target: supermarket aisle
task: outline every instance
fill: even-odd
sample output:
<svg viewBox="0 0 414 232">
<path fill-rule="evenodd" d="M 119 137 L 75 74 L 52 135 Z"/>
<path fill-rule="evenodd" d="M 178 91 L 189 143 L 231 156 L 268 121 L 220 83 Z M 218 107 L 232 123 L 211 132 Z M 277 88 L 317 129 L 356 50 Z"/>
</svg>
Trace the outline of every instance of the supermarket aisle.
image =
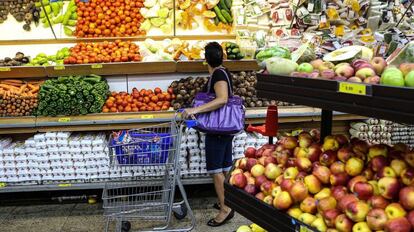
<svg viewBox="0 0 414 232">
<path fill-rule="evenodd" d="M 0 207 L 0 231 L 5 232 L 88 232 L 103 231 L 104 224 L 102 214 L 103 213 L 101 204 L 90 205 L 85 203 L 79 204 L 60 204 L 46 205 L 24 206 L 6 206 Z M 249 223 L 246 219 L 238 215 L 229 223 L 214 230 L 204 224 L 215 214 L 215 209 L 208 209 L 213 203 L 215 198 L 208 198 L 200 198 L 192 199 L 190 202 L 195 212 L 197 223 L 196 231 L 200 232 L 205 231 L 213 232 L 217 231 L 224 232 L 231 232 L 236 230 L 239 225 Z"/>
</svg>

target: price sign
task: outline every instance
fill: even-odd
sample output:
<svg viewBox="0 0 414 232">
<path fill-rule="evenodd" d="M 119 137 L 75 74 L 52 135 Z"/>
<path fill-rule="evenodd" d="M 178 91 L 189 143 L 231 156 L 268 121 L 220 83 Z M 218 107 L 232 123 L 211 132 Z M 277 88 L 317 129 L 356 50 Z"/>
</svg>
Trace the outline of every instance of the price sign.
<svg viewBox="0 0 414 232">
<path fill-rule="evenodd" d="M 59 187 L 70 187 L 73 185 L 69 183 L 61 183 L 63 184 L 58 184 Z"/>
<path fill-rule="evenodd" d="M 0 67 L 0 72 L 6 72 L 11 71 L 11 68 L 9 67 Z"/>
<path fill-rule="evenodd" d="M 153 119 L 154 117 L 154 115 L 143 115 L 142 114 L 141 119 Z"/>
<path fill-rule="evenodd" d="M 349 94 L 360 95 L 367 95 L 367 86 L 363 84 L 349 83 L 345 82 L 341 82 L 339 83 L 338 92 Z"/>
<path fill-rule="evenodd" d="M 59 66 L 54 66 L 54 70 L 65 70 L 65 66 L 61 65 L 57 65 Z"/>
<path fill-rule="evenodd" d="M 59 117 L 58 122 L 62 123 L 66 123 L 71 121 L 71 118 L 60 118 Z"/>
<path fill-rule="evenodd" d="M 6 183 L 2 182 L 0 182 L 0 188 L 6 187 Z"/>
<path fill-rule="evenodd" d="M 101 64 L 92 64 L 91 67 L 93 69 L 99 69 L 103 68 L 103 65 Z"/>
</svg>

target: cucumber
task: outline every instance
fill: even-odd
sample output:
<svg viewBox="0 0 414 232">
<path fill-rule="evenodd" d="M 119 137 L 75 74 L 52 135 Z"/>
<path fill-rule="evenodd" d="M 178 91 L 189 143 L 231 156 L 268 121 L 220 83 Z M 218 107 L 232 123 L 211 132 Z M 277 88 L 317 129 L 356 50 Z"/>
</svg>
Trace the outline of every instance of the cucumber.
<svg viewBox="0 0 414 232">
<path fill-rule="evenodd" d="M 232 0 L 225 0 L 225 4 L 229 10 L 230 8 L 231 10 L 232 4 Z"/>
<path fill-rule="evenodd" d="M 231 48 L 227 48 L 226 50 L 227 54 L 231 54 L 232 53 L 232 49 Z"/>
<path fill-rule="evenodd" d="M 236 59 L 236 56 L 232 54 L 230 55 L 228 55 L 228 59 L 232 60 Z"/>
<path fill-rule="evenodd" d="M 240 53 L 240 49 L 238 48 L 234 48 L 233 50 L 232 48 L 232 53 L 236 54 Z"/>
<path fill-rule="evenodd" d="M 225 18 L 222 14 L 219 7 L 217 5 L 216 7 L 215 5 L 214 10 L 217 16 L 220 20 L 222 22 L 226 24 L 227 24 L 227 20 Z"/>
<path fill-rule="evenodd" d="M 226 20 L 227 22 L 232 23 L 233 21 L 233 19 L 229 12 L 223 9 L 222 8 L 221 12 L 223 16 Z"/>
<path fill-rule="evenodd" d="M 217 16 L 214 18 L 214 22 L 217 27 L 220 21 L 218 17 Z"/>
<path fill-rule="evenodd" d="M 245 56 L 241 53 L 238 53 L 237 55 L 237 59 L 243 59 L 244 57 Z"/>
<path fill-rule="evenodd" d="M 226 0 L 220 0 L 219 5 L 219 6 L 223 11 L 223 9 L 229 11 L 229 8 L 226 6 L 225 1 Z"/>
</svg>

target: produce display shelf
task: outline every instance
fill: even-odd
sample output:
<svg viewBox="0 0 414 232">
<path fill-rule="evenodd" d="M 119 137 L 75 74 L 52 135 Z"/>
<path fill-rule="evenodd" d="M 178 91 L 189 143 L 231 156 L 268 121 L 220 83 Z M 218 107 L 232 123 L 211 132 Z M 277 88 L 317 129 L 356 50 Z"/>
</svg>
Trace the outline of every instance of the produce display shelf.
<svg viewBox="0 0 414 232">
<path fill-rule="evenodd" d="M 37 67 L 24 66 L 8 67 L 0 67 L 0 79 L 19 78 L 43 78 L 70 75 L 86 75 L 90 74 L 103 75 L 127 75 L 150 74 L 186 73 L 204 72 L 208 72 L 207 68 L 202 61 L 161 61 L 157 62 L 125 62 L 113 63 L 91 64 L 61 65 L 57 66 Z M 259 70 L 256 60 L 240 60 L 236 61 L 228 60 L 223 63 L 231 71 L 246 71 Z"/>
<path fill-rule="evenodd" d="M 13 185 L 15 186 L 7 185 L 4 187 L 0 187 L 0 193 L 6 193 L 25 192 L 48 191 L 56 191 L 79 190 L 103 189 L 105 185 L 105 181 L 94 181 L 96 182 L 84 183 L 68 183 L 62 182 L 54 184 L 25 185 Z M 194 177 L 192 178 L 182 178 L 183 185 L 192 185 L 209 184 L 213 183 L 211 177 Z M 149 186 L 154 180 L 149 179 L 147 180 L 135 180 L 136 183 L 142 186 Z"/>
<path fill-rule="evenodd" d="M 161 111 L 159 112 L 118 113 L 106 113 L 75 116 L 41 117 L 8 117 L 0 118 L 0 134 L 6 134 L 29 133 L 53 131 L 90 131 L 107 130 L 128 129 L 144 127 L 170 121 L 174 119 L 175 115 L 175 111 Z M 279 111 L 280 123 L 320 121 L 320 110 L 315 108 L 299 106 L 292 106 L 288 107 L 279 107 Z M 246 124 L 259 124 L 264 123 L 266 112 L 266 108 L 254 108 L 246 110 Z M 351 120 L 360 119 L 363 117 L 335 112 L 334 120 Z"/>
<path fill-rule="evenodd" d="M 321 108 L 327 111 L 337 111 L 389 120 L 394 122 L 414 124 L 414 90 L 409 88 L 402 88 L 378 85 L 368 85 L 325 80 L 261 74 L 257 75 L 258 81 L 257 86 L 258 96 L 298 104 Z M 347 91 L 344 86 L 351 89 L 355 89 L 362 88 L 365 94 L 358 94 L 346 93 Z"/>
<path fill-rule="evenodd" d="M 317 230 L 304 223 L 293 218 L 283 212 L 278 210 L 272 206 L 268 205 L 242 190 L 232 186 L 228 182 L 228 177 L 224 184 L 225 194 L 225 204 L 246 218 L 255 223 L 259 225 L 268 231 L 277 232 L 315 231 L 316 232 Z"/>
</svg>

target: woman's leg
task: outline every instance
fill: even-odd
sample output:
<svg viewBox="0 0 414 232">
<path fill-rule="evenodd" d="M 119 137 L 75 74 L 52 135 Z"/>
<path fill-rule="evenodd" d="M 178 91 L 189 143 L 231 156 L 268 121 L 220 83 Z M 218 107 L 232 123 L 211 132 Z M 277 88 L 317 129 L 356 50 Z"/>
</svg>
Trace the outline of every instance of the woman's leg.
<svg viewBox="0 0 414 232">
<path fill-rule="evenodd" d="M 215 218 L 216 222 L 222 222 L 227 216 L 230 212 L 231 209 L 224 204 L 224 183 L 225 177 L 223 173 L 216 173 L 218 174 L 213 174 L 213 180 L 217 196 L 218 196 L 219 201 L 220 205 L 220 209 L 219 213 Z"/>
</svg>

